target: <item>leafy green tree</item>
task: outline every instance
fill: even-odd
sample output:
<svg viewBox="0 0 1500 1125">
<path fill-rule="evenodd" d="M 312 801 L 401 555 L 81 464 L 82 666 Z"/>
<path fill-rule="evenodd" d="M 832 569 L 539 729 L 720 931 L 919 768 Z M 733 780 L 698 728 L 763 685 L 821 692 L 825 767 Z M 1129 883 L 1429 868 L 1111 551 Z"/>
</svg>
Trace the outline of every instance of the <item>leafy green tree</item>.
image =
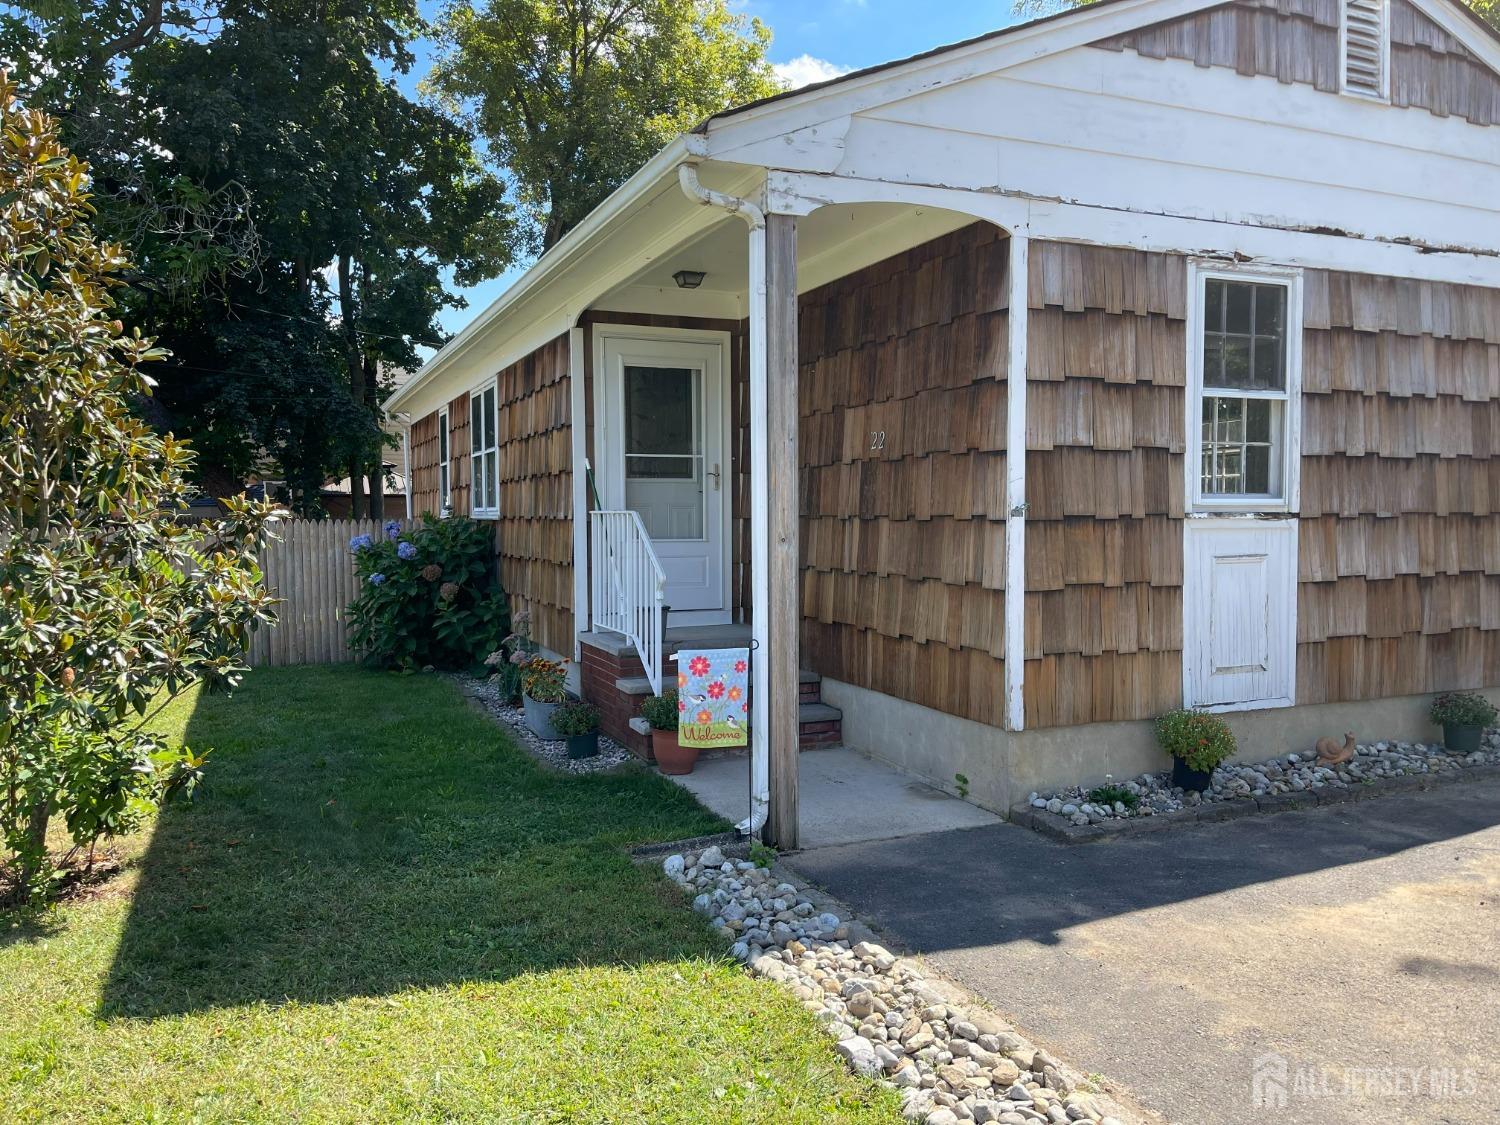
<svg viewBox="0 0 1500 1125">
<path fill-rule="evenodd" d="M 290 0 L 208 0 L 190 5 L 150 0 L 84 0 L 0 15 L 0 56 L 23 61 L 24 99 L 61 117 L 64 140 L 95 165 L 96 223 L 105 235 L 125 243 L 135 259 L 120 311 L 172 350 L 150 416 L 156 425 L 189 437 L 197 449 L 196 479 L 217 497 L 233 493 L 252 472 L 287 478 L 299 509 L 316 511 L 317 485 L 332 476 L 371 477 L 378 502 L 383 371 L 417 363 L 417 348 L 442 343 L 436 314 L 459 301 L 443 284 L 448 269 L 462 286 L 499 272 L 511 261 L 512 227 L 501 181 L 478 162 L 466 131 L 435 109 L 406 99 L 390 76 L 411 66 L 410 42 L 424 27 L 413 0 L 350 0 L 310 6 Z"/>
<path fill-rule="evenodd" d="M 1484 20 L 1497 30 L 1500 30 L 1500 0 L 1472 0 L 1471 6 Z"/>
<path fill-rule="evenodd" d="M 0 433 L 0 688 L 0 875 L 25 899 L 48 882 L 48 825 L 61 815 L 75 847 L 133 826 L 169 792 L 195 783 L 202 760 L 166 747 L 131 719 L 198 680 L 232 684 L 240 676 L 249 629 L 271 620 L 271 600 L 262 586 L 256 553 L 274 508 L 233 500 L 227 520 L 193 526 L 179 521 L 191 452 L 171 435 L 157 436 L 129 409 L 128 401 L 151 390 L 141 365 L 162 355 L 137 333 L 127 335 L 113 311 L 130 262 L 118 245 L 98 241 L 90 228 L 89 170 L 60 144 L 54 120 L 18 104 L 11 81 L 0 72 Z"/>
<path fill-rule="evenodd" d="M 548 249 L 668 141 L 724 107 L 776 93 L 780 87 L 765 56 L 771 34 L 764 24 L 732 12 L 725 0 L 486 0 L 480 9 L 460 0 L 446 8 L 438 28 L 440 54 L 426 87 L 449 111 L 462 116 L 488 145 L 489 155 L 513 179 L 526 212 L 528 250 Z"/>
</svg>

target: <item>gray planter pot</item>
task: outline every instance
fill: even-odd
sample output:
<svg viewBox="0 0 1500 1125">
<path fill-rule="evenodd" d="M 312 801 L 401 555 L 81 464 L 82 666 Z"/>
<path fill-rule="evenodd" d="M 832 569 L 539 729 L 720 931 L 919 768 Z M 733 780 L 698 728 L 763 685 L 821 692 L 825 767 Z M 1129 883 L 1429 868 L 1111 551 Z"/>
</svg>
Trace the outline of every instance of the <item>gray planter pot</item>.
<svg viewBox="0 0 1500 1125">
<path fill-rule="evenodd" d="M 523 713 L 527 727 L 542 740 L 559 741 L 565 737 L 553 728 L 551 717 L 561 703 L 545 703 L 536 701 L 523 694 Z"/>
<path fill-rule="evenodd" d="M 1484 728 L 1477 725 L 1464 725 L 1445 723 L 1443 727 L 1445 748 L 1452 754 L 1463 756 L 1476 752 L 1480 747 Z"/>
</svg>

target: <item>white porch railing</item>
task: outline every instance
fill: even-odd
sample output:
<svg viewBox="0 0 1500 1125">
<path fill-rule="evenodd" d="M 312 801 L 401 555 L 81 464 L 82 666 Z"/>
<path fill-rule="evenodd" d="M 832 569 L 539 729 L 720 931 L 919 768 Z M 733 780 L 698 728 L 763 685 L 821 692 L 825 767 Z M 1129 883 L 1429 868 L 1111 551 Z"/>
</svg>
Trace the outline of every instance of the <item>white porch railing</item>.
<svg viewBox="0 0 1500 1125">
<path fill-rule="evenodd" d="M 637 511 L 591 511 L 591 626 L 625 635 L 634 645 L 654 693 L 661 694 L 664 651 L 663 614 L 665 575 Z"/>
</svg>

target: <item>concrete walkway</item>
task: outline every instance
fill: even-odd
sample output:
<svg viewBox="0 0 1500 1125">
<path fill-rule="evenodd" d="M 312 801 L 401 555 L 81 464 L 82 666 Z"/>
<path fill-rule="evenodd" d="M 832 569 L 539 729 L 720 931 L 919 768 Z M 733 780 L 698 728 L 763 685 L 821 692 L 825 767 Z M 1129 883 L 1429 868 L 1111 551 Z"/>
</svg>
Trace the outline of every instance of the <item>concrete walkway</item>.
<svg viewBox="0 0 1500 1125">
<path fill-rule="evenodd" d="M 1264 816 L 1099 844 L 1064 846 L 1009 824 L 850 847 L 819 848 L 789 858 L 792 867 L 893 931 L 1055 1053 L 1180 1125 L 1439 1122 L 1494 1125 L 1500 1113 L 1500 782 L 1488 781 L 1349 805 Z M 1284 1109 L 1256 1102 L 1258 1089 L 1273 1102 L 1285 1091 Z"/>
<path fill-rule="evenodd" d="M 801 842 L 804 848 L 830 847 L 912 835 L 1001 824 L 1001 818 L 846 749 L 806 751 L 800 755 L 799 802 Z M 735 823 L 748 816 L 749 761 L 744 754 L 699 760 L 692 774 L 671 778 L 695 794 L 704 805 Z"/>
</svg>

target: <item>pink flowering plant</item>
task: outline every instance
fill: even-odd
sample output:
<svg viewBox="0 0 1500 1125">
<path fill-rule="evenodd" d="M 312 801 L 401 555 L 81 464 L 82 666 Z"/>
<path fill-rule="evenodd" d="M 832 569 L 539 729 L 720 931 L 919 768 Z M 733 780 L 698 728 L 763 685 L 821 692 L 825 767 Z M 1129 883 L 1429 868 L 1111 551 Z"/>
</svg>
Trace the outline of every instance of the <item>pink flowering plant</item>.
<svg viewBox="0 0 1500 1125">
<path fill-rule="evenodd" d="M 491 679 L 499 688 L 502 699 L 513 706 L 519 706 L 521 702 L 522 682 L 522 668 L 540 649 L 531 636 L 531 615 L 529 610 L 522 609 L 512 617 L 512 632 L 502 640 L 500 647 L 486 657 L 485 665 L 492 669 Z"/>
<path fill-rule="evenodd" d="M 352 641 L 371 663 L 391 669 L 412 670 L 428 667 L 463 669 L 478 666 L 509 629 L 508 603 L 498 581 L 492 526 L 474 520 L 425 518 L 421 524 L 406 529 L 397 521 L 386 523 L 381 536 L 361 535 L 351 539 L 350 550 L 362 589 L 349 608 Z"/>
</svg>

